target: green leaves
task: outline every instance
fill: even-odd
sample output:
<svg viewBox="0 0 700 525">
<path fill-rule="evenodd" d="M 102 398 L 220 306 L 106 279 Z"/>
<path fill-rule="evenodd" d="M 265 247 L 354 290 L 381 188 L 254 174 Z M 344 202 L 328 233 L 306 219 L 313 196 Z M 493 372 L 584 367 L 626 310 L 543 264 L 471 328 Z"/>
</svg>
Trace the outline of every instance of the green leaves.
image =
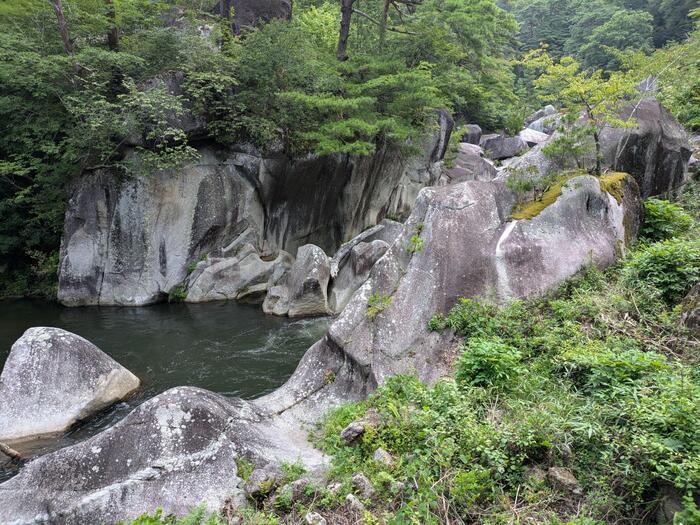
<svg viewBox="0 0 700 525">
<path fill-rule="evenodd" d="M 700 242 L 676 239 L 659 242 L 645 247 L 634 253 L 624 270 L 624 277 L 628 283 L 632 283 L 640 281 L 652 286 L 660 291 L 665 301 L 669 304 L 677 304 L 700 279 Z"/>
<path fill-rule="evenodd" d="M 684 211 L 682 207 L 665 200 L 650 198 L 645 201 L 644 206 L 645 210 L 644 217 L 644 222 L 640 234 L 643 239 L 650 242 L 660 241 L 665 240 L 682 235 L 690 230 L 694 223 L 692 217 Z"/>
</svg>

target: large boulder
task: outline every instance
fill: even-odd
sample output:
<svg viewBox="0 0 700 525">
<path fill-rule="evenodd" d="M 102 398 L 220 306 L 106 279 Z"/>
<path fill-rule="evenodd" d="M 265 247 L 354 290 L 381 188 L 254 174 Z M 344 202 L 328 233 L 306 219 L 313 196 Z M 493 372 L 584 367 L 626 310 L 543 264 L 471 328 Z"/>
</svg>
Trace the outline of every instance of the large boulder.
<svg viewBox="0 0 700 525">
<path fill-rule="evenodd" d="M 479 180 L 486 181 L 494 179 L 498 172 L 493 163 L 484 156 L 483 149 L 476 145 L 468 143 L 460 143 L 456 156 L 451 167 L 444 170 L 444 176 L 441 180 L 441 184 L 448 184 L 473 180 Z"/>
<path fill-rule="evenodd" d="M 529 149 L 526 143 L 520 136 L 510 137 L 497 134 L 491 134 L 482 136 L 480 144 L 486 155 L 488 157 L 494 160 L 501 160 L 517 156 Z"/>
<path fill-rule="evenodd" d="M 61 432 L 127 396 L 139 387 L 140 380 L 90 342 L 74 334 L 57 328 L 38 327 L 27 330 L 13 346 L 0 376 L 0 442 L 15 442 Z"/>
<path fill-rule="evenodd" d="M 380 223 L 364 231 L 340 247 L 331 260 L 331 277 L 335 278 L 348 257 L 355 246 L 360 243 L 370 243 L 376 240 L 380 240 L 385 242 L 391 246 L 403 229 L 403 224 L 390 219 L 383 219 Z"/>
<path fill-rule="evenodd" d="M 682 125 L 653 97 L 646 97 L 637 104 L 628 106 L 621 114 L 622 119 L 632 118 L 635 125 L 630 128 L 605 128 L 601 134 L 602 153 L 605 165 L 615 170 L 628 172 L 635 177 L 640 187 L 643 197 L 662 194 L 680 187 L 685 180 L 687 165 L 691 152 L 687 135 Z"/>
<path fill-rule="evenodd" d="M 482 134 L 482 129 L 479 125 L 473 124 L 466 124 L 463 129 L 463 134 L 461 138 L 461 142 L 470 144 L 479 145 Z"/>
<path fill-rule="evenodd" d="M 317 246 L 309 244 L 299 248 L 296 259 L 289 272 L 276 282 L 272 283 L 263 304 L 263 310 L 267 313 L 292 317 L 303 317 L 325 315 L 330 313 L 328 302 L 328 287 L 331 275 L 330 260 L 323 250 Z"/>
<path fill-rule="evenodd" d="M 525 128 L 518 133 L 518 136 L 530 147 L 545 143 L 549 140 L 550 136 L 545 133 L 540 132 L 529 128 Z"/>
<path fill-rule="evenodd" d="M 186 302 L 202 302 L 218 300 L 243 299 L 251 300 L 262 299 L 269 286 L 269 282 L 275 272 L 284 272 L 292 268 L 293 258 L 287 252 L 281 251 L 277 257 L 271 260 L 263 260 L 253 245 L 245 244 L 236 256 L 225 258 L 212 258 L 201 263 L 195 270 L 188 281 Z"/>
<path fill-rule="evenodd" d="M 211 512 L 221 509 L 225 502 L 234 508 L 244 503 L 242 481 L 238 475 L 236 459 L 244 457 L 256 463 L 302 461 L 313 468 L 323 464 L 324 458 L 299 434 L 288 430 L 282 421 L 272 422 L 253 404 L 240 400 L 232 400 L 191 386 L 172 389 L 142 404 L 119 423 L 86 441 L 40 457 L 24 466 L 17 476 L 0 485 L 0 522 L 17 524 L 46 523 L 66 525 L 82 525 L 88 523 L 114 523 L 120 520 L 131 520 L 160 506 L 166 514 L 184 515 L 203 502 Z"/>
<path fill-rule="evenodd" d="M 329 307 L 332 313 L 339 313 L 345 307 L 356 290 L 366 281 L 373 266 L 386 252 L 389 248 L 389 244 L 381 240 L 375 240 L 371 242 L 361 242 L 352 247 L 348 256 L 343 262 L 337 276 L 333 279 L 329 294 Z"/>
<path fill-rule="evenodd" d="M 439 188 L 425 188 L 401 235 L 374 267 L 369 277 L 329 329 L 329 339 L 346 353 L 351 361 L 369 372 L 372 382 L 381 383 L 389 375 L 414 371 L 424 380 L 431 381 L 448 371 L 456 349 L 449 335 L 428 332 L 427 323 L 434 314 L 447 312 L 460 297 L 480 297 L 501 302 L 518 297 L 529 297 L 544 293 L 588 264 L 605 266 L 613 262 L 636 235 L 641 215 L 641 203 L 637 186 L 632 177 L 622 176 L 602 182 L 591 176 L 579 176 L 568 181 L 556 201 L 528 220 L 509 220 L 515 197 L 501 182 L 466 182 Z M 368 314 L 369 296 L 383 297 L 381 311 Z M 423 249 L 413 250 L 410 240 L 419 230 Z"/>
</svg>

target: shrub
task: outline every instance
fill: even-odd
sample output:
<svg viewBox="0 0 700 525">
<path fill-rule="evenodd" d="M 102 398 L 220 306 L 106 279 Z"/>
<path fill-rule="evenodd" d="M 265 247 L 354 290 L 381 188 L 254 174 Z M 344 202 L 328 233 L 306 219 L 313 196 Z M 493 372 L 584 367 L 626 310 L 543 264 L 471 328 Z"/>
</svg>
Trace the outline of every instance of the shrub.
<svg viewBox="0 0 700 525">
<path fill-rule="evenodd" d="M 498 339 L 472 339 L 465 346 L 457 365 L 456 379 L 464 386 L 501 387 L 507 387 L 509 382 L 519 375 L 523 373 L 524 369 L 521 364 L 522 353 Z"/>
<path fill-rule="evenodd" d="M 623 273 L 625 281 L 631 285 L 639 281 L 657 288 L 665 301 L 669 304 L 677 304 L 700 279 L 700 243 L 682 240 L 667 240 L 650 245 L 636 252 L 626 264 Z"/>
<path fill-rule="evenodd" d="M 653 242 L 669 239 L 683 234 L 690 230 L 693 224 L 693 218 L 678 205 L 669 202 L 665 200 L 650 198 L 644 203 L 645 211 L 644 223 L 640 233 L 641 237 L 646 241 Z"/>
<path fill-rule="evenodd" d="M 369 296 L 367 307 L 366 315 L 368 319 L 373 320 L 391 304 L 391 297 L 382 295 L 378 293 L 375 293 Z"/>
</svg>

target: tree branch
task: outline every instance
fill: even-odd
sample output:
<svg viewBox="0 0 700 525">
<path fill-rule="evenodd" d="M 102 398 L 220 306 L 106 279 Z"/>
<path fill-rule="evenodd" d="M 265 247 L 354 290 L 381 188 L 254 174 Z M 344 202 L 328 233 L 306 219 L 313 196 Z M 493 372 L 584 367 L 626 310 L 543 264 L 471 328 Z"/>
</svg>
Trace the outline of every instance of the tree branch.
<svg viewBox="0 0 700 525">
<path fill-rule="evenodd" d="M 380 26 L 382 23 L 369 15 L 353 7 L 353 12 L 367 19 L 375 24 Z M 418 35 L 418 33 L 402 30 L 392 27 L 386 27 L 385 30 L 398 33 L 410 35 Z"/>
<path fill-rule="evenodd" d="M 19 460 L 22 459 L 22 455 L 18 452 L 2 442 L 0 442 L 0 453 L 2 453 L 11 458 L 15 460 Z"/>
</svg>

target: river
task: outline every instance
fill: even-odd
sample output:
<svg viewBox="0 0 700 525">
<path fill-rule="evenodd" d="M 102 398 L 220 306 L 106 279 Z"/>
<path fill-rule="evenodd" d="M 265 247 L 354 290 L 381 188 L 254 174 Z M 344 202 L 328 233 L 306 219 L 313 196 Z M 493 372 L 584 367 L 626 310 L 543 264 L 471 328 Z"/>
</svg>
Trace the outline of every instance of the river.
<svg viewBox="0 0 700 525">
<path fill-rule="evenodd" d="M 142 387 L 136 395 L 73 429 L 60 438 L 36 443 L 30 453 L 39 454 L 83 440 L 115 423 L 142 402 L 172 387 L 185 385 L 201 387 L 226 395 L 254 398 L 274 390 L 290 376 L 307 348 L 324 335 L 329 323 L 329 318 L 294 320 L 264 315 L 259 306 L 227 302 L 196 304 L 163 304 L 138 308 L 100 307 L 66 308 L 53 303 L 25 300 L 0 302 L 0 365 L 4 365 L 12 345 L 28 327 L 49 326 L 62 328 L 86 338 L 142 379 Z M 0 482 L 10 477 L 18 470 L 16 465 L 0 466 Z"/>
</svg>

